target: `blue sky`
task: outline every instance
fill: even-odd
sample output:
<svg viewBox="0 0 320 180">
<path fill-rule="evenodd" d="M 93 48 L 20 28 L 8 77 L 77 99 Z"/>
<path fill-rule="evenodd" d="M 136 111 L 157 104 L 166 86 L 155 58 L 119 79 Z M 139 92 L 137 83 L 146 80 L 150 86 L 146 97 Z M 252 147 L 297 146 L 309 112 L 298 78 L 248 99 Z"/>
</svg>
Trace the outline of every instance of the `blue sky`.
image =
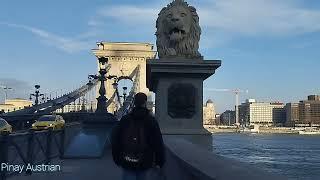
<svg viewBox="0 0 320 180">
<path fill-rule="evenodd" d="M 302 100 L 309 94 L 320 94 L 319 66 L 320 48 L 320 1 L 314 0 L 200 0 L 190 0 L 189 3 L 198 9 L 202 31 L 200 50 L 203 56 L 208 60 L 221 59 L 223 63 L 214 76 L 205 81 L 205 88 L 224 88 L 249 90 L 248 94 L 241 94 L 241 101 L 247 98 L 255 98 L 260 101 L 274 101 L 291 102 Z M 43 1 L 39 0 L 19 1 L 2 0 L 0 6 L 0 83 L 13 87 L 14 91 L 8 93 L 12 97 L 26 97 L 33 89 L 33 84 L 40 84 L 45 92 L 70 90 L 87 81 L 87 75 L 96 71 L 96 59 L 89 50 L 96 47 L 96 41 L 126 41 L 155 43 L 155 22 L 158 12 L 170 1 L 142 0 L 128 1 L 95 0 L 89 1 L 69 0 Z M 204 99 L 210 98 L 215 102 L 219 112 L 234 108 L 234 96 L 227 92 L 212 92 L 204 91 Z M 1 90 L 0 96 L 2 102 L 4 94 Z"/>
</svg>

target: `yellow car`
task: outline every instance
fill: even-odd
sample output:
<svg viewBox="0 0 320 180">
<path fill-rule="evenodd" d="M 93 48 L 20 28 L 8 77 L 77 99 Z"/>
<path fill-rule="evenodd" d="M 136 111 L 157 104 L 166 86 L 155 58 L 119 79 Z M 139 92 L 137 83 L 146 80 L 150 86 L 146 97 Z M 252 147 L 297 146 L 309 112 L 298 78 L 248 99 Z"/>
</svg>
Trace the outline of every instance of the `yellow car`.
<svg viewBox="0 0 320 180">
<path fill-rule="evenodd" d="M 7 121 L 1 118 L 0 119 L 0 133 L 12 133 L 12 127 L 10 124 L 9 125 Z"/>
<path fill-rule="evenodd" d="M 56 130 L 63 129 L 65 126 L 65 121 L 62 116 L 58 115 L 43 115 L 34 123 L 32 125 L 31 129 L 36 130 L 45 130 L 49 129 Z"/>
</svg>

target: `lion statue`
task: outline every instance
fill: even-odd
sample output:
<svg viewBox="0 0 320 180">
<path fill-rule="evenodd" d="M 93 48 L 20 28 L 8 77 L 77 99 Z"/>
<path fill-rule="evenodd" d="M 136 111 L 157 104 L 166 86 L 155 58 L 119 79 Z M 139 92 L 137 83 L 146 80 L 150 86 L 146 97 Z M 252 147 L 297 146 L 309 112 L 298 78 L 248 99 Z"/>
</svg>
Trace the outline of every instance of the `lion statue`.
<svg viewBox="0 0 320 180">
<path fill-rule="evenodd" d="M 157 32 L 156 30 L 157 42 L 156 40 L 158 54 L 159 58 L 181 57 L 189 59 L 202 59 L 202 57 L 198 50 L 199 49 L 199 45 L 201 30 L 199 23 L 199 17 L 194 7 L 188 5 L 188 3 L 183 0 L 175 0 L 160 11 L 156 24 Z"/>
</svg>

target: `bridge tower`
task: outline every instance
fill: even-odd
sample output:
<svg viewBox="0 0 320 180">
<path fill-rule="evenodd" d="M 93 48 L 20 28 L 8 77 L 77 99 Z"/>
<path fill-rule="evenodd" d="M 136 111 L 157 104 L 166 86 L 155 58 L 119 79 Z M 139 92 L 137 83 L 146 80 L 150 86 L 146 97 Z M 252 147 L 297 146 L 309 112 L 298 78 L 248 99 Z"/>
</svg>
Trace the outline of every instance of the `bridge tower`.
<svg viewBox="0 0 320 180">
<path fill-rule="evenodd" d="M 156 56 L 156 51 L 153 51 L 153 44 L 145 43 L 118 42 L 97 42 L 97 49 L 92 50 L 93 54 L 97 57 L 106 57 L 109 59 L 108 63 L 111 67 L 106 76 L 128 77 L 139 65 L 139 69 L 137 77 L 138 79 L 137 91 L 147 93 L 145 94 L 150 95 L 149 89 L 146 86 L 146 64 L 149 59 L 154 59 Z M 109 100 L 111 98 L 115 91 L 112 84 L 114 81 L 109 79 L 106 83 L 106 96 Z M 112 113 L 117 110 L 117 106 L 114 100 L 108 107 L 108 111 Z M 98 64 L 98 69 L 99 71 L 99 62 Z"/>
</svg>

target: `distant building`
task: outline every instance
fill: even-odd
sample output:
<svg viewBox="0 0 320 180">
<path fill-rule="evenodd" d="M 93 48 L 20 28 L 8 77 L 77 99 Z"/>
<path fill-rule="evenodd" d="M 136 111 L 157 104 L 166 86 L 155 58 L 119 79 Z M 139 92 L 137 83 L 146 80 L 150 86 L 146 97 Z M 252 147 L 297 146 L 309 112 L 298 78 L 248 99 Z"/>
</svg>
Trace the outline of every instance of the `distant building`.
<svg viewBox="0 0 320 180">
<path fill-rule="evenodd" d="M 299 102 L 299 122 L 302 124 L 320 124 L 320 101 L 319 96 L 313 95 L 309 96 L 308 95 L 308 100 L 302 101 Z"/>
<path fill-rule="evenodd" d="M 251 103 L 255 103 L 257 101 L 254 99 L 247 99 L 246 102 L 239 106 L 239 120 L 240 124 L 247 125 L 251 124 L 250 123 L 249 120 L 250 119 L 249 106 L 250 108 L 249 104 Z"/>
<path fill-rule="evenodd" d="M 203 124 L 206 125 L 211 125 L 216 124 L 215 120 L 216 120 L 215 116 L 216 114 L 214 104 L 212 100 L 210 98 L 203 107 Z"/>
<path fill-rule="evenodd" d="M 221 122 L 220 118 L 221 114 L 216 114 L 215 117 L 216 125 L 220 125 L 221 123 Z"/>
<path fill-rule="evenodd" d="M 272 108 L 270 107 L 270 103 L 258 102 L 254 103 L 250 103 L 249 106 L 249 123 L 252 124 L 257 124 L 273 126 L 272 112 Z"/>
<path fill-rule="evenodd" d="M 16 99 L 9 99 L 5 100 L 5 103 L 4 104 L 0 104 L 0 111 L 4 112 L 5 113 L 14 111 L 23 109 L 27 107 L 31 107 L 32 105 L 32 101 L 27 100 L 19 98 L 14 98 Z"/>
<path fill-rule="evenodd" d="M 248 99 L 247 98 L 246 103 L 256 103 L 256 100 L 254 99 Z"/>
<path fill-rule="evenodd" d="M 308 97 L 308 101 L 320 101 L 320 96 L 318 95 L 309 95 Z"/>
<path fill-rule="evenodd" d="M 316 125 L 320 125 L 320 96 L 318 95 L 309 95 L 307 100 L 300 101 L 299 103 L 288 103 L 286 106 L 286 126 L 305 126 Z"/>
<path fill-rule="evenodd" d="M 286 120 L 286 114 L 285 107 L 284 103 L 278 102 L 273 102 L 275 103 L 270 103 L 270 106 L 272 110 L 272 118 L 274 125 L 279 126 L 281 126 L 285 124 Z"/>
<path fill-rule="evenodd" d="M 286 116 L 285 112 L 284 105 L 283 103 L 275 102 L 276 103 L 262 102 L 257 102 L 253 99 L 249 99 L 244 103 L 239 106 L 239 112 L 240 122 L 241 124 L 252 125 L 256 124 L 261 125 L 271 126 L 282 125 L 284 124 L 286 120 Z"/>
<path fill-rule="evenodd" d="M 225 125 L 232 125 L 236 123 L 236 117 L 235 119 L 236 113 L 234 112 L 236 111 L 228 110 L 226 111 L 220 115 L 220 124 Z"/>
<path fill-rule="evenodd" d="M 286 121 L 285 125 L 291 127 L 295 126 L 294 125 L 299 123 L 299 103 L 287 103 L 285 107 L 286 115 Z"/>
</svg>

